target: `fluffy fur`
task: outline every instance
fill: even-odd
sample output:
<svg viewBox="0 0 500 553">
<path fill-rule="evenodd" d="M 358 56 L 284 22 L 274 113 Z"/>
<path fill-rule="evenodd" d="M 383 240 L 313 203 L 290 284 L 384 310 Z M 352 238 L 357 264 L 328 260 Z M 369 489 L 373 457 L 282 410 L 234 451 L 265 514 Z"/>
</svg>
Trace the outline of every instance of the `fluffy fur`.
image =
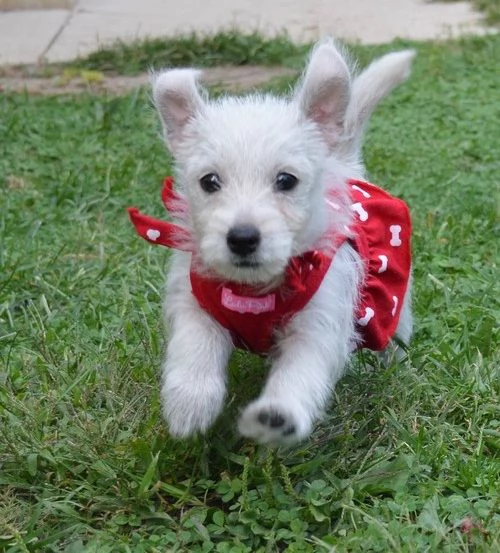
<svg viewBox="0 0 500 553">
<path fill-rule="evenodd" d="M 156 75 L 153 87 L 155 105 L 162 120 L 166 142 L 174 157 L 177 186 L 189 203 L 188 227 L 195 241 L 195 254 L 174 251 L 166 287 L 165 318 L 170 332 L 162 374 L 162 398 L 164 414 L 172 434 L 181 438 L 208 429 L 222 409 L 226 391 L 226 368 L 233 346 L 229 332 L 202 310 L 191 293 L 189 275 L 192 254 L 198 270 L 216 274 L 223 279 L 246 283 L 265 289 L 279 284 L 291 257 L 319 247 L 326 229 L 343 230 L 353 217 L 347 201 L 346 179 L 365 177 L 360 152 L 363 129 L 377 103 L 408 76 L 414 54 L 410 50 L 386 55 L 355 77 L 344 53 L 330 39 L 315 46 L 302 79 L 291 96 L 287 98 L 256 94 L 241 98 L 225 97 L 211 102 L 198 84 L 199 72 L 189 69 L 171 70 Z M 261 443 L 278 445 L 296 442 L 308 436 L 324 408 L 357 340 L 354 317 L 363 278 L 363 263 L 347 242 L 339 250 L 321 286 L 307 306 L 290 321 L 277 338 L 271 357 L 271 371 L 261 394 L 242 411 L 238 424 L 240 433 Z M 242 265 L 227 243 L 228 232 L 240 224 L 257 229 L 261 238 L 249 264 Z M 411 312 L 408 291 L 398 327 L 398 337 L 407 343 L 411 334 Z M 276 189 L 277 175 L 284 172 L 295 176 L 299 183 L 289 191 Z M 221 188 L 209 193 L 200 186 L 200 178 L 215 173 Z M 328 209 L 324 196 L 334 194 L 339 210 Z"/>
</svg>

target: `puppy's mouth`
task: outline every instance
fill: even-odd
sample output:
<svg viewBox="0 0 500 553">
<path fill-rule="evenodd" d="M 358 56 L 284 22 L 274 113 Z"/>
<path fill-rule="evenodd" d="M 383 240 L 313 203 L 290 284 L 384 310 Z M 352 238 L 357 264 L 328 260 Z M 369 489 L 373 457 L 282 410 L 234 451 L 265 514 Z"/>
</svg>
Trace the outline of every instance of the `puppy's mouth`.
<svg viewBox="0 0 500 553">
<path fill-rule="evenodd" d="M 239 259 L 241 260 L 237 260 L 233 261 L 233 265 L 236 267 L 241 268 L 258 268 L 262 265 L 260 263 L 254 260 Z"/>
</svg>

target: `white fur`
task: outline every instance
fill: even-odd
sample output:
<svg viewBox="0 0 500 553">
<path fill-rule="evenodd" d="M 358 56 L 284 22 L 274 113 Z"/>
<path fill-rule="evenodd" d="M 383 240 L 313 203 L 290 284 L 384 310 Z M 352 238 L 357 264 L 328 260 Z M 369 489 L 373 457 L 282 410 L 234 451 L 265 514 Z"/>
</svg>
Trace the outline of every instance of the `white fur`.
<svg viewBox="0 0 500 553">
<path fill-rule="evenodd" d="M 154 99 L 164 127 L 165 138 L 176 160 L 176 183 L 189 202 L 189 225 L 194 238 L 197 270 L 214 272 L 224 279 L 270 288 L 279 283 L 290 258 L 315 248 L 328 227 L 340 232 L 353 216 L 347 201 L 346 178 L 363 178 L 363 169 L 359 153 L 363 128 L 377 103 L 408 76 L 413 52 L 387 54 L 354 79 L 344 54 L 330 41 L 324 41 L 315 48 L 301 81 L 291 98 L 258 95 L 209 101 L 197 82 L 199 73 L 190 69 L 166 71 L 154 80 Z M 271 372 L 260 396 L 243 410 L 238 426 L 241 433 L 262 443 L 283 444 L 295 442 L 308 436 L 325 407 L 332 390 L 342 373 L 357 339 L 354 315 L 363 278 L 363 265 L 357 253 L 346 243 L 339 251 L 317 293 L 279 334 L 272 356 Z M 233 347 L 229 333 L 202 310 L 192 295 L 189 280 L 191 254 L 174 252 L 167 281 L 165 315 L 169 330 L 169 341 L 163 369 L 162 403 L 171 434 L 182 437 L 207 429 L 221 412 L 226 391 L 226 367 Z M 236 224 L 251 224 L 261 232 L 261 242 L 252 257 L 255 267 L 239 267 L 225 240 L 229 230 Z M 296 188 L 287 192 L 277 192 L 273 185 L 278 172 L 292 173 L 300 180 Z M 402 340 L 408 341 L 411 334 L 411 314 L 408 291 L 400 321 Z M 218 174 L 221 188 L 210 194 L 201 189 L 199 179 L 208 173 Z M 326 191 L 334 192 L 339 209 L 332 211 L 325 202 Z"/>
</svg>

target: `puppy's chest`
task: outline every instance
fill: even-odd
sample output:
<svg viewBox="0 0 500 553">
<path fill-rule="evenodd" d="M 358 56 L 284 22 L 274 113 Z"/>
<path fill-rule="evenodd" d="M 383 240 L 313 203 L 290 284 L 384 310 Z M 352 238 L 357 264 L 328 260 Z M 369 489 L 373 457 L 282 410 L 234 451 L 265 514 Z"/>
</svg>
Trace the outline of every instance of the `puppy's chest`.
<svg viewBox="0 0 500 553">
<path fill-rule="evenodd" d="M 263 355 L 269 351 L 273 344 L 276 331 L 283 327 L 295 314 L 304 308 L 319 288 L 330 266 L 332 258 L 320 252 L 312 251 L 291 260 L 287 268 L 284 281 L 280 286 L 265 293 L 260 293 L 250 286 L 204 277 L 191 270 L 190 276 L 193 293 L 201 307 L 219 322 L 223 327 L 230 330 L 235 346 Z"/>
<path fill-rule="evenodd" d="M 395 334 L 409 281 L 411 269 L 411 220 L 407 205 L 373 184 L 358 180 L 349 180 L 348 184 L 354 220 L 347 236 L 335 236 L 335 252 L 346 239 L 357 250 L 365 265 L 365 277 L 360 295 L 360 302 L 354 315 L 361 340 L 360 345 L 376 351 L 384 349 Z M 332 255 L 313 251 L 291 259 L 286 271 L 284 282 L 280 287 L 262 295 L 247 286 L 200 276 L 192 269 L 190 275 L 193 294 L 201 306 L 232 334 L 235 345 L 265 355 L 273 345 L 276 333 L 297 313 L 306 306 L 321 285 L 332 261 Z M 150 243 L 193 252 L 192 238 L 185 228 L 141 214 L 136 208 L 129 208 L 129 215 L 138 233 Z M 163 202 L 168 211 L 182 220 L 187 215 L 186 202 L 174 192 L 172 179 L 166 179 L 162 195 Z"/>
<path fill-rule="evenodd" d="M 411 270 L 411 222 L 408 208 L 404 202 L 391 196 L 381 189 L 363 181 L 349 180 L 354 220 L 351 230 L 353 237 L 348 240 L 361 256 L 365 266 L 365 277 L 360 296 L 361 300 L 354 315 L 361 339 L 360 347 L 367 347 L 376 351 L 384 349 L 395 334 Z M 284 327 L 290 319 L 306 306 L 319 288 L 332 262 L 332 256 L 318 251 L 313 251 L 291 259 L 286 271 L 284 282 L 277 288 L 262 294 L 248 286 L 201 276 L 192 270 L 190 276 L 193 293 L 201 307 L 231 332 L 235 346 L 263 355 L 267 354 L 274 343 L 276 332 Z M 347 238 L 343 236 L 336 244 L 336 251 Z"/>
</svg>

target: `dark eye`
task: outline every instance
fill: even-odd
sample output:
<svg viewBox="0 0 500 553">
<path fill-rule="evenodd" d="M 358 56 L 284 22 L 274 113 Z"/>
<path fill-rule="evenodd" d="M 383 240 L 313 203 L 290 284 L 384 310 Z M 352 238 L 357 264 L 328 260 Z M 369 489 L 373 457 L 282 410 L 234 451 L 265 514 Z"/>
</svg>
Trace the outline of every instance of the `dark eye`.
<svg viewBox="0 0 500 553">
<path fill-rule="evenodd" d="M 202 189 L 207 193 L 213 193 L 219 190 L 221 186 L 219 178 L 217 174 L 213 173 L 209 173 L 200 178 L 200 184 Z"/>
<path fill-rule="evenodd" d="M 291 174 L 286 172 L 282 172 L 277 175 L 275 182 L 275 186 L 276 190 L 284 192 L 292 190 L 298 183 L 298 178 Z"/>
</svg>

